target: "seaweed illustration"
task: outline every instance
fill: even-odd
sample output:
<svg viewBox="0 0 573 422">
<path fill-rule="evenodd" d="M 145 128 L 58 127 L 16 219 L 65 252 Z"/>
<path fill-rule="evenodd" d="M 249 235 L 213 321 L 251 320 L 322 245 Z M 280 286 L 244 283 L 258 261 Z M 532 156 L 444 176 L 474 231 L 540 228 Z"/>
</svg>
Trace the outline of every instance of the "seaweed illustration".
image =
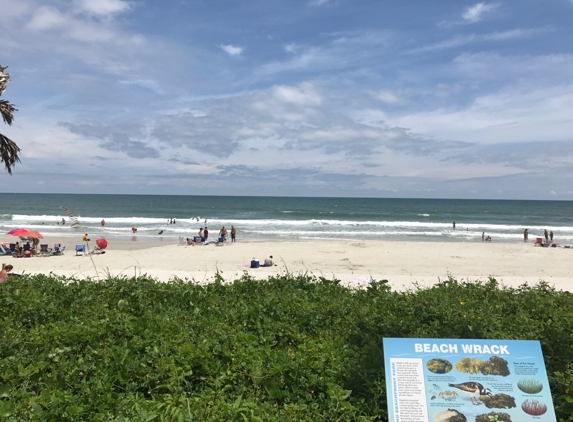
<svg viewBox="0 0 573 422">
<path fill-rule="evenodd" d="M 479 359 L 473 359 L 468 357 L 464 357 L 455 364 L 456 371 L 467 373 L 476 374 L 480 372 L 484 375 L 497 375 L 506 376 L 510 374 L 507 362 L 505 359 L 496 356 L 492 356 L 488 361 L 483 361 Z"/>
<path fill-rule="evenodd" d="M 516 407 L 516 405 L 514 397 L 501 393 L 499 393 L 493 396 L 481 396 L 480 399 L 486 406 L 488 408 L 507 409 Z"/>
<path fill-rule="evenodd" d="M 534 379 L 523 379 L 519 381 L 517 385 L 519 389 L 523 392 L 527 394 L 536 394 L 540 392 L 543 388 L 543 386 L 538 380 Z"/>
<path fill-rule="evenodd" d="M 438 359 L 433 359 L 429 360 L 426 364 L 427 369 L 434 373 L 441 374 L 447 373 L 451 371 L 452 367 L 452 365 L 448 360 L 442 359 L 436 358 Z"/>
<path fill-rule="evenodd" d="M 468 357 L 464 357 L 455 364 L 455 369 L 460 372 L 473 374 L 477 374 L 480 370 L 480 369 L 484 362 L 479 359 L 473 359 Z"/>
<path fill-rule="evenodd" d="M 500 412 L 489 412 L 491 413 L 478 415 L 475 420 L 475 422 L 512 422 L 510 415 L 506 413 Z"/>
<path fill-rule="evenodd" d="M 489 360 L 485 362 L 480 369 L 480 372 L 485 375 L 493 375 L 508 376 L 510 373 L 508 366 L 508 362 L 504 359 L 496 356 L 492 356 Z"/>
<path fill-rule="evenodd" d="M 544 414 L 547 410 L 547 406 L 544 404 L 536 400 L 531 400 L 531 402 L 528 398 L 521 406 L 522 410 L 526 413 L 533 416 L 539 416 Z"/>
</svg>

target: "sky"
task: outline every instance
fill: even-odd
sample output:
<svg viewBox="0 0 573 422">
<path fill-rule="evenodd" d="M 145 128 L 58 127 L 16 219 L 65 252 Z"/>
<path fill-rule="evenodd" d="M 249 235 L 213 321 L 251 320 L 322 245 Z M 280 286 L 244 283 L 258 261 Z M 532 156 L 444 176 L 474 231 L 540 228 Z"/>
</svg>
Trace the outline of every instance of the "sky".
<svg viewBox="0 0 573 422">
<path fill-rule="evenodd" d="M 13 126 L 0 125 L 0 132 L 14 140 L 23 151 L 12 175 L 0 171 L 0 192 L 147 194 L 530 199 L 573 200 L 573 0 L 506 0 L 481 2 L 458 0 L 48 0 L 0 0 L 0 65 L 7 66 L 12 80 L 2 97 L 18 107 Z"/>
</svg>

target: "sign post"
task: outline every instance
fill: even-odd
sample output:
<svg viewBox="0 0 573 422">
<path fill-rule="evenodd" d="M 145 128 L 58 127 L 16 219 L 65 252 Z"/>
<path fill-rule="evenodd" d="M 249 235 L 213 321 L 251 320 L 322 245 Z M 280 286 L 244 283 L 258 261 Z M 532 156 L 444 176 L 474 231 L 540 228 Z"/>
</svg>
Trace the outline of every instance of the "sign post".
<svg viewBox="0 0 573 422">
<path fill-rule="evenodd" d="M 555 415 L 540 343 L 536 341 L 444 339 L 383 338 L 389 419 L 392 422 L 557 422 Z"/>
</svg>

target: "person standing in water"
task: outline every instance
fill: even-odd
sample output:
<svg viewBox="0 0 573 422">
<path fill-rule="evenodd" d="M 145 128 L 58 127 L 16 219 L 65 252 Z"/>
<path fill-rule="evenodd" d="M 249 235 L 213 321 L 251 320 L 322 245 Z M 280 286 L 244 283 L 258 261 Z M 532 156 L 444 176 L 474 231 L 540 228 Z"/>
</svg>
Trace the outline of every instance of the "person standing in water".
<svg viewBox="0 0 573 422">
<path fill-rule="evenodd" d="M 528 240 L 528 229 L 525 229 L 523 234 L 524 236 L 524 242 L 527 242 Z"/>
<path fill-rule="evenodd" d="M 456 221 L 454 220 L 452 224 L 453 225 L 453 229 L 457 228 L 456 227 Z"/>
<path fill-rule="evenodd" d="M 231 241 L 232 243 L 236 243 L 236 227 L 235 229 L 233 225 L 231 227 Z"/>
</svg>

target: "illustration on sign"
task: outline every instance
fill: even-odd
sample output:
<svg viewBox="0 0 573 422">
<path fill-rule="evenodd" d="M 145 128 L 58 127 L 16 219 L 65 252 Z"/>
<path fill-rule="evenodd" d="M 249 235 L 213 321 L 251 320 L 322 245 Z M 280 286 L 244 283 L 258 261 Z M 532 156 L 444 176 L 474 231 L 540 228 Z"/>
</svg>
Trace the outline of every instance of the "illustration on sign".
<svg viewBox="0 0 573 422">
<path fill-rule="evenodd" d="M 554 410 L 540 343 L 536 341 L 446 339 L 427 339 L 383 338 L 389 418 L 392 422 L 514 422 L 557 422 Z"/>
</svg>

